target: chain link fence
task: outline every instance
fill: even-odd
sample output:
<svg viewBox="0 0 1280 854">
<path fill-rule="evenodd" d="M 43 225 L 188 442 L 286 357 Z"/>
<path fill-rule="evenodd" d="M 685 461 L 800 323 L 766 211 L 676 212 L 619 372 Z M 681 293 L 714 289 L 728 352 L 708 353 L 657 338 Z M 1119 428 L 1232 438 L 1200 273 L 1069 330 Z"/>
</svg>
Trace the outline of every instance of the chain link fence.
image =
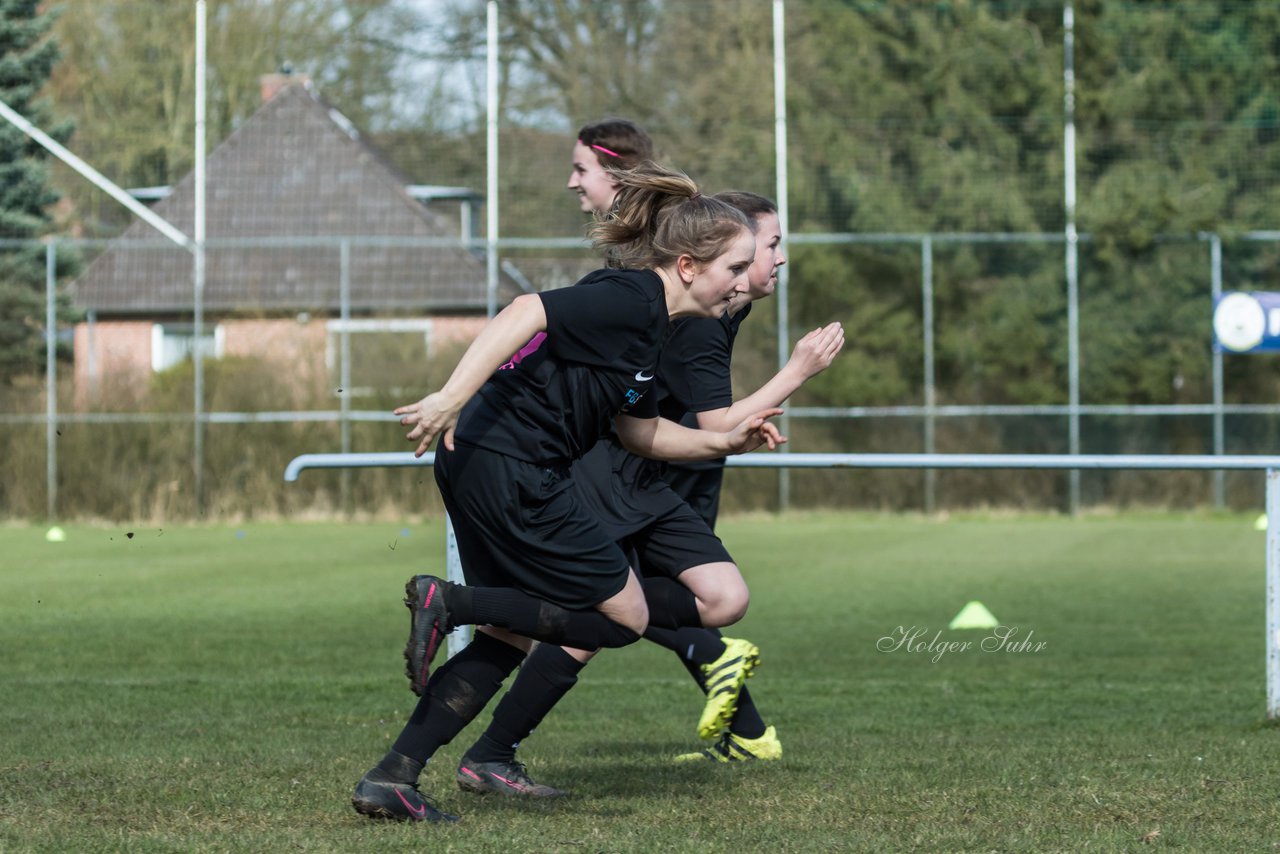
<svg viewBox="0 0 1280 854">
<path fill-rule="evenodd" d="M 798 336 L 834 318 L 847 326 L 846 353 L 790 402 L 791 449 L 804 451 L 1070 453 L 1270 453 L 1275 447 L 1280 384 L 1266 357 L 1215 354 L 1209 321 L 1215 292 L 1277 289 L 1280 97 L 1261 39 L 1276 14 L 1266 3 L 1076 4 L 1039 2 L 891 4 L 748 0 L 684 2 L 348 3 L 209 4 L 205 274 L 197 295 L 192 259 L 59 162 L 49 168 L 63 199 L 47 242 L 0 233 L 0 254 L 29 256 L 47 275 L 33 286 L 51 309 L 35 320 L 45 333 L 52 371 L 13 378 L 0 393 L 0 507 L 6 515 L 126 518 L 307 512 L 438 512 L 435 489 L 416 472 L 325 473 L 284 489 L 278 475 L 296 452 L 397 450 L 400 432 L 388 412 L 441 381 L 488 311 L 520 293 L 568 285 L 597 263 L 583 239 L 584 219 L 565 187 L 576 126 L 609 115 L 626 115 L 651 131 L 663 161 L 686 170 L 711 191 L 736 188 L 782 197 L 789 226 L 787 280 L 776 301 L 757 306 L 736 347 L 735 388 L 754 389 L 777 369 Z M 64 52 L 46 91 L 57 113 L 77 120 L 68 147 L 188 235 L 194 233 L 192 3 L 67 2 L 52 32 Z M 1252 473 L 1064 473 L 743 471 L 729 471 L 726 510 L 822 505 L 931 510 L 996 505 L 1057 509 L 1094 505 L 1259 506 L 1262 480 Z M 1067 35 L 1071 34 L 1077 140 L 1074 181 L 1065 162 Z M 486 68 L 497 68 L 497 103 L 490 104 Z M 331 15 L 332 31 L 313 25 L 318 10 Z"/>
</svg>

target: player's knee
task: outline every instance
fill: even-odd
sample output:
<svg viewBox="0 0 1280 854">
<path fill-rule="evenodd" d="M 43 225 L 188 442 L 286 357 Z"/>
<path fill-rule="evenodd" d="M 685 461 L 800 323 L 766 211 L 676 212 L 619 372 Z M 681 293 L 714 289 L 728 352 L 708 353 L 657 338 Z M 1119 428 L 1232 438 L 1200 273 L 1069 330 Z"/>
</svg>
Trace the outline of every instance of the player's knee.
<svg viewBox="0 0 1280 854">
<path fill-rule="evenodd" d="M 722 625 L 731 625 L 742 619 L 748 610 L 749 600 L 749 592 L 745 585 L 728 593 L 720 605 Z"/>
<path fill-rule="evenodd" d="M 642 597 L 638 602 L 629 604 L 623 611 L 613 618 L 613 620 L 636 634 L 637 638 L 644 633 L 648 626 L 649 614 L 647 605 Z"/>
<path fill-rule="evenodd" d="M 637 584 L 627 586 L 619 594 L 597 607 L 612 622 L 639 636 L 647 629 L 649 617 L 648 605 L 641 587 Z"/>
<path fill-rule="evenodd" d="M 727 585 L 718 591 L 714 601 L 704 602 L 705 608 L 703 617 L 705 627 L 722 627 L 731 625 L 742 619 L 747 611 L 749 603 L 749 591 L 745 584 Z"/>
<path fill-rule="evenodd" d="M 623 596 L 614 599 L 599 608 L 600 613 L 607 619 L 609 626 L 605 637 L 600 640 L 603 647 L 618 647 L 628 645 L 638 640 L 647 628 L 648 620 L 648 609 L 643 597 Z"/>
</svg>

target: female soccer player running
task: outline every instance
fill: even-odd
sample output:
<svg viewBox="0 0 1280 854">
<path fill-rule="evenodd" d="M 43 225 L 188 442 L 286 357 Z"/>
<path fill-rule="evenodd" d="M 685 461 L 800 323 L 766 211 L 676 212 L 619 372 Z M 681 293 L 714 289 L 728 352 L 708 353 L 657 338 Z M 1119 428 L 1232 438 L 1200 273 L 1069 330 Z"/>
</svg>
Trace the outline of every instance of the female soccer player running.
<svg viewBox="0 0 1280 854">
<path fill-rule="evenodd" d="M 736 297 L 732 309 L 716 319 L 688 318 L 674 322 L 657 374 L 661 415 L 691 427 L 722 430 L 738 416 L 759 407 L 779 405 L 809 379 L 829 366 L 843 346 L 843 328 L 837 321 L 808 333 L 797 343 L 787 366 L 756 391 L 734 404 L 730 370 L 731 353 L 740 324 L 749 314 L 752 302 L 774 294 L 779 268 L 787 262 L 780 247 L 782 237 L 776 204 L 763 196 L 742 192 L 729 192 L 716 195 L 746 213 L 756 232 L 757 252 L 749 273 L 748 293 Z M 651 626 L 644 637 L 674 651 L 707 696 L 697 729 L 700 736 L 719 739 L 711 747 L 678 758 L 712 758 L 722 761 L 781 758 L 781 746 L 774 728 L 766 726 L 743 682 L 760 653 L 749 640 L 722 637 L 716 629 L 686 626 L 676 631 Z M 579 131 L 568 188 L 577 194 L 583 210 L 604 218 L 611 210 L 618 188 L 611 174 L 653 156 L 652 140 L 644 130 L 624 119 L 610 119 L 586 125 Z M 662 466 L 661 477 L 714 531 L 723 476 L 724 459 Z M 652 476 L 653 467 L 642 463 L 616 445 L 605 442 L 598 446 L 578 466 L 595 465 L 595 458 L 610 454 L 617 485 L 623 493 L 647 492 L 663 506 Z M 604 514 L 619 535 L 637 546 L 636 536 L 656 517 L 616 511 L 634 509 L 636 501 L 619 495 Z M 650 562 L 640 561 L 641 573 L 672 574 L 672 568 L 653 566 L 672 557 L 671 549 L 653 549 Z M 514 731 L 495 728 L 475 749 L 496 757 L 492 743 Z"/>
<path fill-rule="evenodd" d="M 679 482 L 692 487 L 688 492 L 673 491 L 659 476 L 659 465 L 634 456 L 608 436 L 573 466 L 585 500 L 616 537 L 639 556 L 637 563 L 651 597 L 658 581 L 673 579 L 706 591 L 720 584 L 722 599 L 745 602 L 746 587 L 735 567 L 717 565 L 732 560 L 712 531 L 714 512 L 701 517 L 688 507 L 697 499 L 703 507 L 717 505 L 723 459 Z M 660 362 L 657 391 L 664 416 L 676 420 L 689 415 L 689 426 L 713 429 L 757 405 L 778 404 L 812 376 L 829 366 L 843 345 L 843 330 L 838 322 L 804 336 L 784 369 L 749 398 L 733 403 L 729 367 L 733 341 L 752 300 L 770 295 L 776 286 L 777 270 L 784 263 L 776 205 L 749 192 L 717 195 L 742 210 L 756 227 L 756 254 L 748 274 L 748 291 L 734 298 L 738 305 L 721 318 L 689 318 L 674 322 Z M 701 627 L 659 628 L 653 620 L 644 637 L 675 651 L 707 696 L 698 734 L 717 740 L 705 749 L 676 758 L 732 762 L 781 758 L 781 744 L 773 727 L 766 727 L 743 684 L 759 654 L 749 641 L 722 638 L 717 630 Z M 515 757 L 516 748 L 575 682 L 590 653 L 542 644 L 529 655 L 513 685 L 495 709 L 490 726 L 462 758 L 456 780 L 464 790 L 527 797 L 555 797 L 564 792 L 533 781 Z M 647 135 L 628 122 L 612 120 L 584 127 L 574 148 L 574 170 L 568 186 L 596 204 L 611 204 L 618 185 L 600 161 L 627 161 L 623 151 L 651 150 Z M 678 353 L 669 359 L 667 349 L 675 344 Z M 703 619 L 701 626 L 725 625 Z"/>
<path fill-rule="evenodd" d="M 768 420 L 780 410 L 755 412 L 726 433 L 691 430 L 656 417 L 653 374 L 671 318 L 720 315 L 746 286 L 746 272 L 754 259 L 755 239 L 744 216 L 730 205 L 701 195 L 694 183 L 680 173 L 649 165 L 632 173 L 612 218 L 592 229 L 596 244 L 620 268 L 596 271 L 576 286 L 518 298 L 483 329 L 442 389 L 396 411 L 421 456 L 439 436 L 434 474 L 454 526 L 468 585 L 455 585 L 427 575 L 411 580 L 408 592 L 413 615 L 407 667 L 421 700 L 390 751 L 358 784 L 352 799 L 355 810 L 371 816 L 421 821 L 452 820 L 417 791 L 417 780 L 426 761 L 473 718 L 522 658 L 532 639 L 588 650 L 634 642 L 651 622 L 644 589 L 615 541 L 580 499 L 569 467 L 612 426 L 625 446 L 652 459 L 705 460 L 786 441 Z M 445 633 L 462 623 L 479 625 L 474 642 L 431 674 L 428 668 Z"/>
<path fill-rule="evenodd" d="M 633 549 L 645 544 L 648 560 L 640 562 L 641 573 L 694 578 L 698 572 L 682 575 L 685 565 L 701 556 L 713 560 L 720 543 L 712 537 L 714 548 L 696 547 L 714 528 L 714 513 L 707 516 L 696 502 L 706 503 L 708 487 L 718 504 L 719 480 L 712 484 L 693 478 L 671 481 L 672 491 L 666 491 L 651 467 L 629 454 L 615 442 L 598 445 L 579 466 L 611 470 L 622 493 L 647 493 L 649 512 L 634 513 L 637 502 L 622 496 L 610 501 L 607 490 L 597 490 L 596 501 L 616 531 Z M 701 737 L 714 738 L 726 729 L 752 741 L 741 741 L 735 758 L 777 759 L 782 749 L 773 728 L 767 730 L 744 683 L 759 660 L 759 649 L 747 639 L 724 638 L 707 622 L 701 627 L 685 626 L 678 635 L 652 627 L 644 636 L 674 652 L 707 697 L 696 730 Z M 633 167 L 638 157 L 652 158 L 653 144 L 647 132 L 624 119 L 608 119 L 581 127 L 572 155 L 572 171 L 567 187 L 578 195 L 581 209 L 603 218 L 611 211 L 618 189 L 612 173 Z M 735 322 L 726 348 L 719 339 L 708 342 L 708 352 L 694 352 L 697 336 L 684 335 L 680 360 L 664 360 L 658 378 L 659 400 L 688 402 L 689 392 L 673 397 L 673 390 L 715 391 L 709 409 L 732 404 L 728 358 Z M 772 291 L 777 267 L 786 262 L 778 248 L 776 206 L 768 205 L 774 217 L 768 236 L 757 234 L 757 253 L 749 274 L 749 288 L 754 295 L 737 298 L 744 301 Z M 667 513 L 667 528 L 686 532 L 678 550 L 654 541 L 652 522 Z M 477 752 L 496 758 L 493 742 L 512 733 L 495 726 L 476 747 Z M 685 513 L 671 514 L 670 499 L 682 499 L 705 519 L 705 529 L 690 521 Z M 671 403 L 672 420 L 680 420 L 689 410 Z M 756 209 L 745 211 L 756 230 L 761 223 Z M 702 463 L 722 471 L 722 460 Z M 685 426 L 700 427 L 691 416 Z M 683 491 L 688 485 L 701 486 L 701 490 Z M 791 386 L 778 400 L 795 390 Z M 683 321 L 675 322 L 673 335 Z M 597 461 L 608 457 L 609 465 Z"/>
<path fill-rule="evenodd" d="M 844 345 L 843 325 L 836 321 L 802 336 L 784 368 L 751 395 L 734 402 L 730 366 L 735 339 L 754 302 L 774 294 L 779 268 L 787 262 L 780 246 L 782 238 L 777 208 L 773 201 L 753 193 L 730 191 L 715 195 L 748 215 L 756 229 L 756 257 L 748 273 L 748 291 L 736 297 L 728 312 L 718 318 L 688 318 L 675 322 L 659 363 L 659 409 L 662 416 L 692 427 L 715 430 L 757 407 L 780 405 L 809 379 L 829 367 Z M 698 751 L 680 756 L 678 760 L 710 759 L 721 762 L 778 759 L 782 749 L 774 726 L 766 726 L 744 685 L 735 705 L 725 708 L 710 690 L 704 721 L 725 721 L 723 732 L 708 732 L 712 727 L 700 727 L 700 735 L 717 737 L 714 743 Z M 714 530 L 723 478 L 724 458 L 711 461 L 661 465 L 663 478 Z M 722 645 L 736 643 L 729 639 L 714 643 L 718 631 L 685 627 L 674 630 L 652 625 L 644 637 L 676 651 L 691 673 L 706 688 L 707 672 L 713 671 Z"/>
</svg>

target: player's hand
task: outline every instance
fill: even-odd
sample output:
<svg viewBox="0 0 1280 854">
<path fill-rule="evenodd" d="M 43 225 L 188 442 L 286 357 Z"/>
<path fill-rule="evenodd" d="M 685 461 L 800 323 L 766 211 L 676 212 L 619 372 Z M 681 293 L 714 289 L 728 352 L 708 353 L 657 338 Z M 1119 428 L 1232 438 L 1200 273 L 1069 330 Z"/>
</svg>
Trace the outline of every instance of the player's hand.
<svg viewBox="0 0 1280 854">
<path fill-rule="evenodd" d="M 394 410 L 395 415 L 401 416 L 400 424 L 413 428 L 405 435 L 408 441 L 418 441 L 419 443 L 414 453 L 416 457 L 421 457 L 428 449 L 437 436 L 442 436 L 442 444 L 450 451 L 454 450 L 453 436 L 461 406 L 452 401 L 444 392 L 434 392 L 416 403 L 399 407 Z"/>
<path fill-rule="evenodd" d="M 772 451 L 788 440 L 769 419 L 781 414 L 783 410 L 779 408 L 770 408 L 750 415 L 731 431 L 725 434 L 727 438 L 729 447 L 728 453 L 735 454 L 745 453 L 765 445 Z"/>
<path fill-rule="evenodd" d="M 801 338 L 796 344 L 789 364 L 806 380 L 829 367 L 844 345 L 844 332 L 841 322 L 834 321 L 828 325 L 811 331 Z"/>
</svg>

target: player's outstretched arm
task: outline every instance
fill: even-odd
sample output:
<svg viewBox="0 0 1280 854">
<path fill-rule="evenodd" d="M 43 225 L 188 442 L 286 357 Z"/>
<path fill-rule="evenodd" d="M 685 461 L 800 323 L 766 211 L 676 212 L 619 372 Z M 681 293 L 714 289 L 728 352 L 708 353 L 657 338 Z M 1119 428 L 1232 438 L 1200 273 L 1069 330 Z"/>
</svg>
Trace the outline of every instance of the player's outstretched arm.
<svg viewBox="0 0 1280 854">
<path fill-rule="evenodd" d="M 650 458 L 675 462 L 713 459 L 733 454 L 744 453 L 766 445 L 771 451 L 787 441 L 770 419 L 782 413 L 782 409 L 771 408 L 750 414 L 726 432 L 687 428 L 664 418 L 637 418 L 621 414 L 615 418 L 615 428 L 623 446 L 633 453 Z"/>
<path fill-rule="evenodd" d="M 547 320 L 541 299 L 535 293 L 518 297 L 491 320 L 467 349 L 444 386 L 416 403 L 400 406 L 393 411 L 401 417 L 400 424 L 412 428 L 406 436 L 409 441 L 419 441 L 414 456 L 423 455 L 437 436 L 442 435 L 445 447 L 453 451 L 453 430 L 461 409 L 492 374 L 518 350 L 546 328 Z"/>
<path fill-rule="evenodd" d="M 829 367 L 844 346 L 844 332 L 841 322 L 834 322 L 806 334 L 795 345 L 792 356 L 779 372 L 755 392 L 725 408 L 696 413 L 699 425 L 703 430 L 723 431 L 730 430 L 751 413 L 767 408 L 778 407 L 809 379 Z"/>
</svg>

